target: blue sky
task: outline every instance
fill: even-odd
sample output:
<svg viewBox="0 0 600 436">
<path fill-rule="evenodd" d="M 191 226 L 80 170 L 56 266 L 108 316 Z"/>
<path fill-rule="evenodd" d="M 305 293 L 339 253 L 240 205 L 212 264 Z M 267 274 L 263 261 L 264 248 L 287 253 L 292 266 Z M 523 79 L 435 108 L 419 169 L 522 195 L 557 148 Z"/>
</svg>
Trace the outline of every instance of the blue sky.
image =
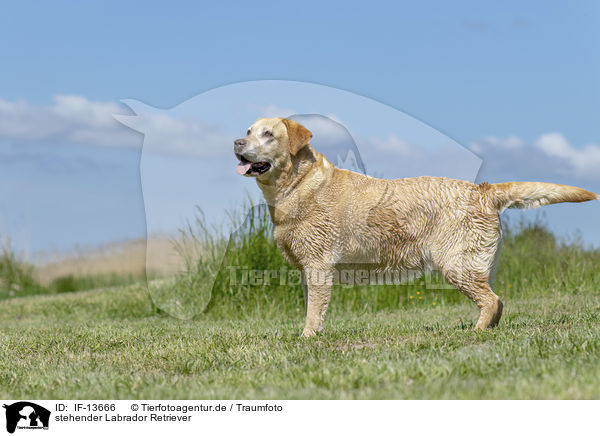
<svg viewBox="0 0 600 436">
<path fill-rule="evenodd" d="M 5 119 L 0 121 L 0 175 L 2 204 L 0 228 L 31 250 L 66 249 L 144 235 L 145 221 L 139 174 L 141 135 L 105 124 L 104 120 L 89 121 L 109 110 L 126 111 L 118 102 L 128 97 L 167 109 L 214 87 L 250 80 L 277 79 L 319 83 L 362 95 L 405 112 L 459 143 L 477 150 L 485 160 L 481 175 L 490 180 L 529 179 L 575 184 L 600 192 L 600 180 L 589 166 L 596 162 L 594 145 L 600 144 L 599 105 L 600 50 L 597 2 L 441 2 L 368 2 L 361 5 L 315 2 L 184 3 L 67 2 L 37 3 L 23 1 L 5 5 L 0 20 L 0 95 Z M 547 208 L 551 227 L 565 233 L 580 227 L 590 242 L 600 242 L 600 234 L 591 233 L 600 211 L 596 204 Z M 55 96 L 75 96 L 81 99 L 59 100 Z M 49 111 L 62 117 L 58 119 L 47 116 Z M 6 115 L 18 112 L 18 119 Z"/>
</svg>

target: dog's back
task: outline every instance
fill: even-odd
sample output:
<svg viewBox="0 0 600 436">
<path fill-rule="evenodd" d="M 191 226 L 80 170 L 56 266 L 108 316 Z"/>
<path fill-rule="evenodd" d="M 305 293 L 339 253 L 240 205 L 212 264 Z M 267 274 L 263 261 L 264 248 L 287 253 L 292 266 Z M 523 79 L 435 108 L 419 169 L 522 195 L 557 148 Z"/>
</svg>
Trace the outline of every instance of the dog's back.
<svg viewBox="0 0 600 436">
<path fill-rule="evenodd" d="M 424 177 L 389 180 L 373 178 L 344 170 L 337 170 L 328 187 L 327 197 L 337 199 L 330 210 L 330 217 L 320 217 L 328 222 L 327 227 L 335 230 L 327 233 L 336 240 L 330 243 L 335 250 L 336 264 L 371 264 L 379 269 L 394 268 L 418 269 L 433 265 L 446 252 L 455 252 L 476 248 L 481 244 L 493 245 L 499 235 L 500 227 L 497 211 L 486 196 L 486 189 L 469 182 L 444 178 Z"/>
</svg>

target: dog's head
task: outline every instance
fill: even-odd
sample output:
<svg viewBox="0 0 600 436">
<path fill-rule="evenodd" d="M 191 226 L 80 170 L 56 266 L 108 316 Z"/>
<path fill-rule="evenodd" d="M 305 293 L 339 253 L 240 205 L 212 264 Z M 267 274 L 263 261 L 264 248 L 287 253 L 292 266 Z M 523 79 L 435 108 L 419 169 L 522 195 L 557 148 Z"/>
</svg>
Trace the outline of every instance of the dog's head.
<svg viewBox="0 0 600 436">
<path fill-rule="evenodd" d="M 240 162 L 236 170 L 238 174 L 261 179 L 270 177 L 272 171 L 284 171 L 289 167 L 294 156 L 308 143 L 313 134 L 303 126 L 295 121 L 283 118 L 261 118 L 249 127 L 245 137 L 234 141 L 234 153 Z"/>
</svg>

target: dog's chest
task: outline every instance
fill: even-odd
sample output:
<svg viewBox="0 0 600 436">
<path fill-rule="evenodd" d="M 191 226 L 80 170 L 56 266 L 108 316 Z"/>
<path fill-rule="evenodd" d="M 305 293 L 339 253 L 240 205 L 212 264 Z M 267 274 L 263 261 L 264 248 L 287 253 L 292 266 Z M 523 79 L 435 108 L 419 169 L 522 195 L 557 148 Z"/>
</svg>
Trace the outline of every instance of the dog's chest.
<svg viewBox="0 0 600 436">
<path fill-rule="evenodd" d="M 352 220 L 348 218 L 349 214 L 336 218 L 324 214 L 317 220 L 297 220 L 276 224 L 274 228 L 274 239 L 287 261 L 298 268 L 323 263 L 334 265 L 356 265 L 371 264 L 383 269 L 390 266 L 411 265 L 419 262 L 419 248 L 415 242 L 417 231 L 422 229 L 411 229 L 404 215 L 395 211 L 380 208 L 376 211 L 372 210 L 357 217 L 356 211 Z"/>
<path fill-rule="evenodd" d="M 275 225 L 274 230 L 274 238 L 279 248 L 287 261 L 296 267 L 300 267 L 301 265 L 300 259 L 302 259 L 302 254 L 299 249 L 297 239 L 298 235 L 294 233 L 295 229 L 291 228 L 293 226 L 285 225 Z"/>
</svg>

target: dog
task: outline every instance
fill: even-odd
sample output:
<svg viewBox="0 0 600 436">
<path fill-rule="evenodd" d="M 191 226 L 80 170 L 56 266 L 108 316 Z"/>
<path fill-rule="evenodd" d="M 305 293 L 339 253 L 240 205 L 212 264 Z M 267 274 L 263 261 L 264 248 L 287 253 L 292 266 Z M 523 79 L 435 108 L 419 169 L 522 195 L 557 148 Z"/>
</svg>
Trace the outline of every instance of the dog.
<svg viewBox="0 0 600 436">
<path fill-rule="evenodd" d="M 234 141 L 234 153 L 239 161 L 236 172 L 247 177 L 254 177 L 266 200 L 274 227 L 274 238 L 287 261 L 301 271 L 305 300 L 306 319 L 302 336 L 309 337 L 322 330 L 324 318 L 330 299 L 333 277 L 340 269 L 367 264 L 378 271 L 438 269 L 449 283 L 476 303 L 481 311 L 474 329 L 483 329 L 498 325 L 504 305 L 490 286 L 501 239 L 500 212 L 507 208 L 533 208 L 561 202 L 581 202 L 598 199 L 598 195 L 580 188 L 556 184 L 534 182 L 480 183 L 434 177 L 403 178 L 392 180 L 380 179 L 337 168 L 311 146 L 312 133 L 296 121 L 284 118 L 260 118 L 248 129 L 245 137 Z"/>
</svg>

